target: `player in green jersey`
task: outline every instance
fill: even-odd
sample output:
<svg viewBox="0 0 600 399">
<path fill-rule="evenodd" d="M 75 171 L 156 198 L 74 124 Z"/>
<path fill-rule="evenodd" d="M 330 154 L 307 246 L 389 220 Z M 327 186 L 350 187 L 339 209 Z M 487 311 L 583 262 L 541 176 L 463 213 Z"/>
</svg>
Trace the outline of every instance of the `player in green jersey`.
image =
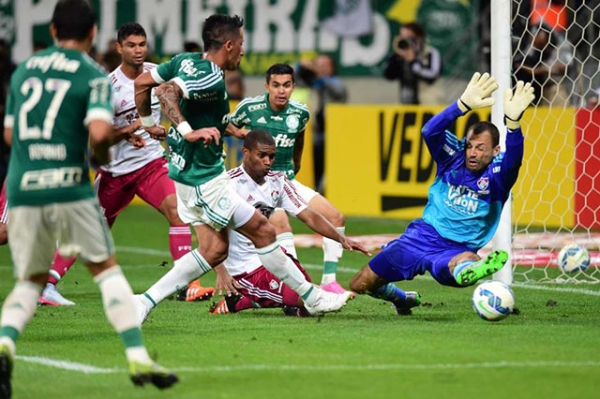
<svg viewBox="0 0 600 399">
<path fill-rule="evenodd" d="M 132 290 L 116 262 L 112 237 L 88 178 L 87 153 L 89 140 L 92 148 L 92 155 L 99 164 L 106 164 L 109 160 L 108 150 L 113 134 L 110 84 L 106 73 L 86 54 L 96 33 L 95 12 L 88 0 L 60 0 L 54 9 L 50 29 L 57 45 L 36 53 L 21 64 L 12 76 L 6 111 L 4 137 L 12 147 L 7 186 L 10 215 L 8 226 L 11 250 L 17 282 L 4 301 L 0 323 L 0 399 L 6 399 L 12 396 L 11 376 L 17 338 L 34 315 L 38 299 L 47 280 L 57 241 L 61 253 L 66 256 L 79 254 L 93 276 L 101 292 L 106 315 L 125 345 L 131 379 L 137 386 L 150 382 L 160 388 L 166 388 L 177 382 L 177 377 L 151 360 L 143 343 L 140 325 L 136 318 Z"/>
<path fill-rule="evenodd" d="M 245 135 L 243 127 L 249 130 L 262 129 L 269 131 L 276 143 L 276 155 L 272 170 L 285 172 L 302 198 L 314 209 L 325 216 L 328 221 L 342 234 L 344 234 L 344 216 L 323 196 L 296 180 L 295 175 L 300 171 L 304 141 L 305 128 L 310 117 L 309 109 L 303 104 L 289 99 L 295 87 L 293 68 L 286 64 L 274 64 L 267 70 L 265 87 L 267 92 L 263 95 L 244 99 L 230 116 L 229 133 L 239 137 Z M 323 240 L 324 262 L 324 270 L 320 286 L 327 291 L 340 293 L 346 291 L 336 280 L 337 266 L 343 252 L 341 244 L 324 236 Z M 292 256 L 297 257 L 291 228 L 286 213 L 279 209 L 269 220 L 276 228 L 278 241 Z"/>
<path fill-rule="evenodd" d="M 150 89 L 159 86 L 156 90 L 164 114 L 173 122 L 167 136 L 170 153 L 170 177 L 175 180 L 179 217 L 194 226 L 199 247 L 179 259 L 171 270 L 142 295 L 137 296 L 141 320 L 145 319 L 152 308 L 196 278 L 222 263 L 228 252 L 227 228 L 234 228 L 252 241 L 264 266 L 302 297 L 309 313 L 316 314 L 340 310 L 350 298 L 350 293 L 336 294 L 326 292 L 311 284 L 278 245 L 274 228 L 260 212 L 238 195 L 225 169 L 221 137 L 228 123 L 229 105 L 222 71 L 236 69 L 243 55 L 243 19 L 237 16 L 215 14 L 206 19 L 202 33 L 206 55 L 195 53 L 180 54 L 136 79 L 136 105 L 143 125 L 153 134 L 161 134 L 150 115 Z M 354 248 L 366 252 L 362 246 L 347 239 L 345 247 L 350 250 Z M 338 233 L 330 238 L 341 240 L 342 236 Z"/>
</svg>

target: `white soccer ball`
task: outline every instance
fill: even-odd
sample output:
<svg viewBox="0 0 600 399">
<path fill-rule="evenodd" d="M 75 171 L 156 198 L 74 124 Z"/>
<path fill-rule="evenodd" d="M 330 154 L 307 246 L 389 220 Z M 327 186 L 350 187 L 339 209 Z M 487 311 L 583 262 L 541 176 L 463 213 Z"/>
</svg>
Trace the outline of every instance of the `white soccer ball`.
<svg viewBox="0 0 600 399">
<path fill-rule="evenodd" d="M 558 254 L 557 263 L 560 270 L 566 273 L 573 273 L 586 270 L 590 265 L 590 257 L 588 251 L 583 247 L 575 243 L 571 243 L 563 247 Z"/>
<path fill-rule="evenodd" d="M 498 321 L 504 319 L 512 312 L 514 305 L 514 295 L 510 287 L 503 283 L 498 281 L 486 281 L 476 287 L 473 294 L 472 300 L 473 306 L 478 315 L 485 320 L 492 321 Z"/>
</svg>

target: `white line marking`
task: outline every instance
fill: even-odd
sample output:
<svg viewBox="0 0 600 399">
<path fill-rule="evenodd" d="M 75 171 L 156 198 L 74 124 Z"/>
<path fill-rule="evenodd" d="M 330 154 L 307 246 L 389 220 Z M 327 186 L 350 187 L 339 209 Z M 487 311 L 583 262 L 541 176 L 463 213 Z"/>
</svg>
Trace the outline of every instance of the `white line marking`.
<svg viewBox="0 0 600 399">
<path fill-rule="evenodd" d="M 596 296 L 600 296 L 600 291 L 586 289 L 555 287 L 548 285 L 539 285 L 514 282 L 513 286 L 520 288 L 526 289 L 547 291 L 560 292 Z M 134 247 L 121 247 L 117 247 L 117 252 L 131 253 L 136 254 L 141 254 L 171 257 L 170 252 L 161 250 L 157 250 Z M 314 270 L 321 270 L 323 266 L 322 265 L 308 264 L 301 264 L 305 269 Z M 360 269 L 344 267 L 338 267 L 337 271 L 351 273 L 356 273 Z M 417 276 L 416 279 L 420 279 L 433 280 L 433 278 L 426 276 Z"/>
<path fill-rule="evenodd" d="M 176 372 L 200 373 L 219 372 L 264 371 L 309 371 L 313 372 L 330 371 L 408 370 L 468 369 L 521 368 L 543 368 L 547 367 L 558 368 L 589 367 L 600 367 L 600 361 L 569 361 L 549 360 L 547 361 L 526 361 L 522 362 L 508 361 L 473 363 L 444 363 L 422 364 L 376 364 L 354 365 L 301 365 L 279 364 L 255 364 L 228 366 L 192 367 L 183 367 L 171 369 Z M 86 374 L 104 374 L 125 373 L 127 369 L 117 368 L 102 368 L 90 365 L 62 360 L 57 360 L 43 357 L 17 356 L 17 359 L 25 362 L 43 365 L 60 369 L 79 372 Z"/>
</svg>

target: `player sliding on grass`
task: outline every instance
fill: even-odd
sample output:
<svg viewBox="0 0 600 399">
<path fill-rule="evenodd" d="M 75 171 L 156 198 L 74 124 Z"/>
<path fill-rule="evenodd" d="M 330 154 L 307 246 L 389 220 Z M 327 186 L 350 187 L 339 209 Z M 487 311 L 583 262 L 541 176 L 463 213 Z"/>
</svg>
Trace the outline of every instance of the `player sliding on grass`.
<svg viewBox="0 0 600 399">
<path fill-rule="evenodd" d="M 333 294 L 311 285 L 277 243 L 275 230 L 265 217 L 236 193 L 224 166 L 222 136 L 228 123 L 229 105 L 222 71 L 237 69 L 243 54 L 243 21 L 242 17 L 216 14 L 205 19 L 202 34 L 206 55 L 198 53 L 182 53 L 135 79 L 136 104 L 142 123 L 150 134 L 164 134 L 162 127 L 157 126 L 151 114 L 150 93 L 153 87 L 158 86 L 156 93 L 165 114 L 172 122 L 167 138 L 170 151 L 169 175 L 175 182 L 179 218 L 194 226 L 199 246 L 179 259 L 171 270 L 142 295 L 137 297 L 141 320 L 161 301 L 224 261 L 228 251 L 227 228 L 235 229 L 250 239 L 255 246 L 262 264 L 303 298 L 306 307 L 313 315 L 340 310 L 351 297 L 351 293 Z"/>
<path fill-rule="evenodd" d="M 59 250 L 69 256 L 80 254 L 99 288 L 107 317 L 125 345 L 131 380 L 137 385 L 151 383 L 160 388 L 168 387 L 179 381 L 175 375 L 152 361 L 142 341 L 142 335 L 130 287 L 115 259 L 113 240 L 89 181 L 87 160 L 88 140 L 92 148 L 92 155 L 100 165 L 109 162 L 108 149 L 113 137 L 111 93 L 109 80 L 102 68 L 86 54 L 97 31 L 95 11 L 87 0 L 61 0 L 56 4 L 51 21 L 51 32 L 56 45 L 36 53 L 20 65 L 12 76 L 6 110 L 4 138 L 12 148 L 6 187 L 10 212 L 8 225 L 11 253 L 17 282 L 4 301 L 0 323 L 0 399 L 8 399 L 12 396 L 11 375 L 17 339 L 34 315 L 38 299 L 47 280 L 56 242 L 60 243 Z"/>
<path fill-rule="evenodd" d="M 276 142 L 272 135 L 264 130 L 252 130 L 246 135 L 242 149 L 243 159 L 242 165 L 229 171 L 229 175 L 239 196 L 245 199 L 268 218 L 272 217 L 276 208 L 288 212 L 305 223 L 316 232 L 337 242 L 344 247 L 349 248 L 354 247 L 366 253 L 366 250 L 352 240 L 346 238 L 318 212 L 308 205 L 295 189 L 293 184 L 283 172 L 272 172 L 271 168 L 276 162 Z M 229 230 L 229 252 L 224 264 L 229 274 L 222 275 L 216 267 L 220 278 L 229 278 L 230 274 L 238 284 L 237 290 L 241 295 L 230 295 L 220 301 L 211 313 L 228 313 L 254 308 L 268 308 L 288 306 L 303 308 L 303 302 L 297 293 L 284 284 L 263 266 L 250 240 L 234 230 Z M 298 262 L 293 261 L 310 282 L 309 277 Z"/>
<path fill-rule="evenodd" d="M 486 73 L 482 75 L 475 73 L 460 99 L 427 122 L 422 131 L 422 135 L 437 165 L 437 175 L 429 191 L 429 199 L 423 213 L 423 217 L 412 222 L 401 237 L 390 242 L 351 280 L 350 287 L 354 292 L 393 302 L 399 314 L 411 314 L 411 308 L 421 304 L 420 294 L 413 292 L 405 292 L 390 282 L 409 280 L 428 271 L 439 284 L 456 287 L 469 286 L 501 269 L 508 259 L 508 253 L 502 250 L 495 251 L 482 260 L 477 254 L 478 250 L 488 243 L 497 229 L 503 205 L 509 197 L 511 189 L 517 179 L 523 156 L 523 136 L 520 126 L 520 117 L 535 98 L 530 84 L 519 81 L 514 91 L 507 89 L 504 95 L 504 109 L 507 131 L 505 152 L 500 152 L 499 132 L 495 125 L 488 122 L 478 122 L 470 127 L 464 140 L 460 140 L 446 129 L 459 117 L 471 110 L 493 105 L 492 93 L 498 88 L 495 78 Z"/>
</svg>

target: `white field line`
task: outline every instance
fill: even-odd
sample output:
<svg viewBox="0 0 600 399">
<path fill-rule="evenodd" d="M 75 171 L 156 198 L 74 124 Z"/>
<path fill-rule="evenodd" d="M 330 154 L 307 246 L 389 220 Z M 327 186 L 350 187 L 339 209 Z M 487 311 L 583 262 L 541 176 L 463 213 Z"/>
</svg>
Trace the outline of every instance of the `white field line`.
<svg viewBox="0 0 600 399">
<path fill-rule="evenodd" d="M 374 364 L 352 365 L 301 365 L 279 364 L 255 364 L 228 366 L 188 367 L 173 368 L 173 371 L 195 373 L 258 371 L 308 371 L 312 372 L 333 371 L 358 371 L 413 370 L 469 369 L 527 368 L 551 368 L 600 367 L 600 361 L 567 361 L 549 360 L 547 361 L 508 361 L 473 363 L 443 363 L 421 364 Z M 17 360 L 85 374 L 104 374 L 125 373 L 127 369 L 117 368 L 102 368 L 86 364 L 40 357 L 22 356 L 16 356 Z"/>
<path fill-rule="evenodd" d="M 561 292 L 585 295 L 600 296 L 600 291 L 594 290 L 574 288 L 557 287 L 546 285 L 527 284 L 515 282 L 512 286 L 524 289 L 538 290 L 556 292 Z M 170 258 L 170 252 L 162 250 L 158 250 L 135 247 L 125 247 L 117 246 L 117 252 L 149 255 L 166 257 Z M 305 269 L 314 270 L 321 270 L 323 266 L 314 264 L 301 264 Z M 344 267 L 338 267 L 337 271 L 351 273 L 356 273 L 360 269 Z M 429 276 L 418 276 L 415 278 L 420 279 L 434 280 Z"/>
</svg>

